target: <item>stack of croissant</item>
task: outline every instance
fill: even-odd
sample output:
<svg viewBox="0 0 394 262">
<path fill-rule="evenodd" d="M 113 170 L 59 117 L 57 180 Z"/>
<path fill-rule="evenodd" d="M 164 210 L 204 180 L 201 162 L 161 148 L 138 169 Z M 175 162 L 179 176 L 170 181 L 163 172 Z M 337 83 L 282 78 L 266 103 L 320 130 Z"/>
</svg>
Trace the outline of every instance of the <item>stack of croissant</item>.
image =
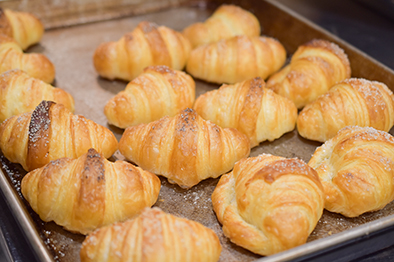
<svg viewBox="0 0 394 262">
<path fill-rule="evenodd" d="M 394 126 L 394 96 L 390 88 L 380 82 L 351 77 L 350 62 L 344 50 L 334 43 L 321 39 L 314 39 L 300 46 L 285 66 L 286 50 L 278 40 L 260 35 L 260 23 L 252 13 L 234 5 L 221 5 L 206 21 L 189 25 L 181 33 L 167 27 L 144 21 L 116 42 L 101 43 L 94 52 L 93 63 L 98 74 L 103 78 L 129 81 L 126 87 L 107 102 L 104 110 L 110 129 L 80 115 L 74 115 L 74 100 L 70 93 L 50 85 L 55 78 L 55 68 L 48 58 L 40 54 L 24 54 L 24 50 L 41 40 L 44 29 L 40 21 L 31 14 L 0 9 L 0 120 L 0 150 L 9 161 L 19 164 L 28 172 L 22 181 L 21 190 L 24 197 L 43 221 L 52 221 L 72 232 L 88 235 L 82 245 L 81 261 L 138 261 L 218 261 L 222 246 L 214 231 L 196 222 L 168 214 L 153 206 L 159 197 L 161 183 L 157 174 L 187 190 L 206 179 L 221 177 L 212 196 L 213 208 L 226 236 L 234 243 L 260 255 L 270 255 L 304 244 L 315 227 L 325 209 L 351 217 L 381 209 L 394 199 L 394 138 L 387 132 Z M 316 150 L 308 164 L 297 158 L 288 159 L 268 154 L 249 157 L 252 148 L 263 142 L 277 139 L 296 128 L 302 137 L 325 143 Z M 194 78 L 222 85 L 196 98 L 196 83 Z M 119 142 L 111 131 L 111 125 L 125 129 Z M 108 161 L 118 149 L 127 161 Z"/>
</svg>

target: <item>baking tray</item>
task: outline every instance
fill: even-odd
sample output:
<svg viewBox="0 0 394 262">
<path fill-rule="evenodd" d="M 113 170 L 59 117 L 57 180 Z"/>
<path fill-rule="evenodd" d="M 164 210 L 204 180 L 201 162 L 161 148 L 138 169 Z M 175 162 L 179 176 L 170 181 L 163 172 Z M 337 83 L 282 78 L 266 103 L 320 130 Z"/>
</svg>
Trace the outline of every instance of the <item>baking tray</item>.
<svg viewBox="0 0 394 262">
<path fill-rule="evenodd" d="M 259 18 L 262 28 L 262 34 L 276 37 L 285 47 L 290 56 L 298 46 L 314 38 L 322 38 L 335 42 L 341 46 L 349 56 L 353 77 L 361 77 L 386 83 L 390 88 L 394 88 L 394 72 L 365 54 L 298 15 L 275 1 L 246 0 L 232 1 L 191 1 L 183 5 L 151 13 L 63 28 L 57 28 L 46 31 L 40 44 L 33 47 L 28 51 L 45 53 L 56 66 L 56 79 L 54 86 L 61 87 L 73 95 L 76 103 L 76 114 L 80 114 L 112 130 L 117 138 L 121 137 L 123 130 L 108 125 L 102 110 L 107 101 L 126 86 L 127 82 L 102 79 L 95 72 L 92 61 L 93 52 L 100 43 L 119 39 L 125 33 L 131 31 L 140 21 L 151 21 L 180 31 L 191 23 L 205 20 L 221 3 L 233 3 L 251 11 Z M 162 184 L 161 191 L 156 206 L 169 213 L 195 220 L 212 229 L 217 233 L 223 247 L 220 261 L 280 261 L 305 258 L 315 253 L 336 250 L 349 242 L 394 226 L 394 202 L 381 211 L 370 213 L 351 219 L 326 211 L 310 236 L 307 244 L 267 257 L 261 257 L 231 243 L 224 235 L 213 211 L 210 197 L 219 179 L 209 179 L 188 190 L 168 183 L 166 179 L 161 178 Z M 39 261 L 79 261 L 79 248 L 85 236 L 70 233 L 53 223 L 43 223 L 31 209 L 20 193 L 20 181 L 26 172 L 18 165 L 10 163 L 1 155 L 2 171 L 0 175 L 0 186 L 14 216 L 19 223 Z M 298 157 L 308 162 L 319 143 L 306 140 L 293 131 L 272 142 L 264 142 L 250 152 L 252 157 L 263 153 L 269 153 L 285 157 Z M 196 96 L 220 86 L 197 81 Z M 112 160 L 124 159 L 118 152 L 113 155 Z M 376 251 L 379 247 L 374 247 L 370 252 Z M 389 133 L 394 134 L 394 129 Z"/>
</svg>

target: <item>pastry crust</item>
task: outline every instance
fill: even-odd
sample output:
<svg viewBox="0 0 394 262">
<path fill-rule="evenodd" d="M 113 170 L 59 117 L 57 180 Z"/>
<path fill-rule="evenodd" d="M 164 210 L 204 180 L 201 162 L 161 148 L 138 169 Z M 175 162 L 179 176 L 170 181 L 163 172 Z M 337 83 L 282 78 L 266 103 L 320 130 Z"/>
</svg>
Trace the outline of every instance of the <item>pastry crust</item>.
<svg viewBox="0 0 394 262">
<path fill-rule="evenodd" d="M 272 141 L 278 138 L 287 132 L 292 131 L 295 127 L 297 116 L 297 109 L 292 101 L 284 97 L 275 94 L 272 90 L 265 88 L 265 82 L 260 78 L 256 78 L 232 85 L 222 85 L 219 89 L 208 92 L 200 96 L 194 104 L 194 108 L 199 115 L 205 119 L 209 120 L 222 127 L 228 127 L 235 128 L 248 136 L 251 142 L 251 147 L 257 146 L 261 142 L 267 140 Z"/>
<path fill-rule="evenodd" d="M 223 129 L 209 121 L 204 121 L 193 109 L 185 109 L 179 114 L 171 118 L 167 116 L 150 123 L 127 128 L 123 134 L 119 144 L 119 151 L 129 160 L 135 163 L 139 166 L 153 173 L 161 175 L 168 178 L 170 182 L 175 183 L 182 187 L 189 188 L 195 185 L 201 181 L 210 177 L 215 178 L 231 170 L 235 162 L 242 158 L 247 157 L 250 152 L 250 143 L 248 137 L 235 129 L 229 128 Z"/>
<path fill-rule="evenodd" d="M 215 262 L 219 260 L 221 250 L 221 246 L 218 238 L 213 231 L 197 222 L 165 213 L 158 208 L 154 208 L 150 209 L 146 208 L 137 218 L 121 223 L 117 223 L 113 225 L 102 228 L 89 235 L 82 244 L 80 255 L 81 262 L 105 262 L 114 261 L 125 262 L 127 261 L 140 262 Z"/>
<path fill-rule="evenodd" d="M 25 54 L 14 39 L 0 33 L 0 73 L 2 73 L 12 69 L 19 69 L 24 71 L 30 76 L 41 80 L 47 83 L 52 83 L 55 77 L 55 67 L 51 62 L 45 55 L 34 53 L 29 53 Z"/>
<path fill-rule="evenodd" d="M 223 232 L 232 242 L 253 252 L 264 256 L 273 254 L 304 244 L 315 227 L 323 212 L 324 200 L 324 192 L 317 173 L 300 159 L 287 159 L 275 156 L 263 154 L 258 156 L 240 160 L 236 163 L 232 172 L 222 176 L 212 195 L 212 201 L 213 207 L 219 221 L 223 226 Z"/>
<path fill-rule="evenodd" d="M 0 148 L 7 159 L 12 162 L 21 164 L 24 169 L 28 171 L 44 166 L 52 160 L 64 157 L 76 158 L 86 153 L 88 149 L 93 148 L 108 158 L 116 151 L 118 143 L 112 132 L 106 128 L 80 115 L 74 115 L 61 104 L 49 101 L 42 101 L 33 112 L 22 114 L 9 118 L 0 125 Z"/>
<path fill-rule="evenodd" d="M 189 39 L 194 49 L 195 48 L 204 44 L 208 44 L 219 41 L 219 40 L 231 38 L 238 35 L 255 36 L 260 36 L 260 24 L 257 18 L 252 13 L 234 5 L 226 5 L 224 4 L 219 7 L 206 21 L 193 24 L 184 29 L 182 33 Z"/>
<path fill-rule="evenodd" d="M 25 50 L 30 46 L 39 42 L 43 35 L 44 31 L 44 27 L 40 20 L 32 14 L 27 12 L 20 12 L 7 9 L 0 8 L 0 34 L 4 34 L 14 39 L 23 50 Z"/>
<path fill-rule="evenodd" d="M 327 92 L 335 84 L 351 76 L 351 70 L 349 61 L 344 51 L 337 45 L 328 41 L 320 39 L 315 39 L 305 44 L 300 46 L 291 58 L 290 64 L 286 66 L 280 71 L 271 76 L 267 82 L 267 87 L 271 89 L 275 92 L 292 100 L 299 109 L 314 100 L 319 96 Z"/>
<path fill-rule="evenodd" d="M 52 161 L 43 167 L 30 171 L 23 179 L 21 185 L 21 192 L 32 208 L 40 217 L 45 222 L 53 221 L 67 230 L 83 234 L 87 234 L 98 228 L 133 217 L 141 212 L 146 207 L 150 207 L 156 202 L 160 189 L 161 184 L 159 178 L 151 173 L 124 161 L 117 161 L 113 163 L 107 160 L 94 149 L 89 149 L 87 153 L 82 155 L 78 159 L 64 158 Z"/>
<path fill-rule="evenodd" d="M 379 210 L 383 208 L 389 203 L 394 200 L 394 137 L 385 132 L 377 130 L 371 127 L 365 127 L 349 126 L 339 131 L 337 135 L 324 143 L 321 147 L 317 148 L 308 164 L 317 171 L 321 180 L 325 193 L 325 207 L 328 211 L 339 213 L 348 217 L 355 217 L 367 212 Z"/>
<path fill-rule="evenodd" d="M 339 130 L 345 127 L 354 125 L 363 127 L 370 126 L 380 130 L 388 132 L 394 124 L 394 96 L 392 91 L 383 83 L 362 79 L 352 78 L 340 82 L 331 88 L 329 92 L 319 97 L 314 101 L 307 105 L 300 113 L 297 122 L 297 128 L 300 135 L 308 139 L 324 142 L 329 139 L 335 136 Z"/>
<path fill-rule="evenodd" d="M 178 32 L 164 26 L 159 26 L 154 23 L 143 21 L 131 32 L 126 34 L 118 42 L 112 42 L 102 43 L 96 50 L 93 57 L 94 66 L 99 75 L 105 78 L 112 79 L 120 79 L 130 81 L 142 73 L 144 68 L 153 65 L 165 65 L 176 70 L 183 70 L 191 50 L 191 45 L 188 39 Z"/>
<path fill-rule="evenodd" d="M 186 65 L 186 69 L 192 76 L 206 81 L 220 84 L 225 83 L 233 84 L 253 78 L 260 77 L 264 79 L 280 69 L 285 62 L 286 58 L 286 52 L 282 44 L 278 41 L 272 38 L 262 36 L 260 37 L 250 37 L 242 35 L 198 47 L 192 51 Z"/>
<path fill-rule="evenodd" d="M 128 84 L 125 89 L 107 102 L 104 111 L 109 123 L 121 128 L 125 128 L 143 123 L 148 123 L 159 119 L 167 115 L 171 117 L 175 115 L 185 108 L 192 107 L 195 99 L 195 81 L 188 75 L 181 71 L 173 70 L 166 66 L 151 66 L 144 69 L 144 72 Z"/>
<path fill-rule="evenodd" d="M 70 94 L 60 88 L 56 88 L 38 79 L 31 77 L 26 73 L 18 69 L 7 71 L 0 75 L 0 123 L 12 116 L 33 111 L 40 103 L 43 100 L 53 101 L 57 103 L 62 104 L 71 112 L 74 112 L 74 99 Z"/>
</svg>

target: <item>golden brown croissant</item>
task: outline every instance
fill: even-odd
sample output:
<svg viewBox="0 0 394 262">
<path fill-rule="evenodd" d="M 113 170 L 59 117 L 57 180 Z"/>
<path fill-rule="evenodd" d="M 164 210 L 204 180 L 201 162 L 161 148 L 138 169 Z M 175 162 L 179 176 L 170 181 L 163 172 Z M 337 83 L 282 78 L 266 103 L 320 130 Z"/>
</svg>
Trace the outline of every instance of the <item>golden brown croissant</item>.
<svg viewBox="0 0 394 262">
<path fill-rule="evenodd" d="M 217 235 L 210 229 L 197 222 L 165 213 L 158 208 L 154 208 L 150 209 L 146 208 L 139 216 L 132 220 L 101 228 L 88 236 L 82 244 L 80 254 L 81 262 L 106 262 L 113 261 L 124 262 L 128 261 L 139 262 L 212 262 L 218 261 L 221 251 L 221 246 Z"/>
<path fill-rule="evenodd" d="M 101 44 L 96 50 L 93 58 L 95 67 L 100 76 L 110 79 L 116 78 L 130 81 L 142 73 L 143 69 L 151 65 L 165 65 L 177 70 L 183 69 L 185 65 L 191 50 L 191 45 L 188 39 L 178 32 L 164 26 L 157 26 L 156 24 L 143 21 L 132 32 L 125 34 L 118 42 L 109 42 Z"/>
<path fill-rule="evenodd" d="M 0 34 L 0 73 L 13 69 L 20 69 L 24 71 L 29 75 L 33 77 L 41 80 L 47 83 L 53 82 L 55 75 L 55 69 L 53 64 L 49 60 L 45 55 L 33 53 L 25 54 L 24 55 L 23 51 L 13 39 L 5 35 Z"/>
<path fill-rule="evenodd" d="M 182 33 L 189 39 L 194 48 L 200 45 L 216 42 L 222 39 L 227 39 L 239 35 L 256 36 L 260 36 L 260 24 L 257 18 L 251 13 L 235 5 L 221 5 L 204 23 L 195 23 L 184 29 Z"/>
<path fill-rule="evenodd" d="M 184 109 L 193 105 L 195 98 L 195 81 L 188 75 L 181 71 L 173 70 L 165 66 L 151 66 L 144 69 L 143 73 L 128 84 L 125 90 L 119 93 L 106 104 L 104 111 L 109 123 L 121 128 L 125 128 L 131 126 L 143 123 L 148 123 L 157 120 L 166 115 L 172 117 Z"/>
<path fill-rule="evenodd" d="M 394 200 L 394 137 L 383 131 L 377 130 L 371 127 L 365 127 L 349 126 L 339 131 L 337 135 L 326 142 L 316 150 L 308 164 L 317 171 L 325 191 L 325 208 L 332 212 L 340 213 L 345 216 L 350 217 L 356 217 L 366 212 L 375 211 L 383 208 L 389 203 Z"/>
<path fill-rule="evenodd" d="M 193 109 L 185 109 L 179 114 L 171 118 L 167 116 L 148 124 L 143 124 L 127 128 L 123 134 L 119 144 L 119 150 L 126 158 L 152 173 L 163 175 L 171 182 L 187 188 L 194 186 L 202 180 L 212 177 L 215 178 L 232 169 L 234 163 L 240 159 L 248 156 L 250 152 L 250 142 L 246 135 L 233 128 L 222 128 L 208 121 L 203 120 Z"/>
<path fill-rule="evenodd" d="M 186 69 L 188 73 L 197 78 L 210 82 L 219 83 L 228 83 L 232 84 L 256 77 L 260 77 L 264 79 L 281 68 L 286 59 L 286 52 L 283 46 L 275 39 L 267 37 L 259 37 L 237 36 L 232 38 L 201 46 L 192 51 L 186 65 Z"/>
<path fill-rule="evenodd" d="M 31 13 L 14 11 L 13 10 L 0 8 L 0 34 L 4 34 L 14 39 L 23 50 L 25 50 L 30 46 L 39 42 L 42 37 L 44 32 L 44 28 L 40 20 Z"/>
<path fill-rule="evenodd" d="M 334 137 L 339 130 L 347 126 L 355 125 L 364 127 L 369 126 L 388 132 L 394 124 L 394 96 L 392 91 L 384 84 L 379 82 L 362 79 L 351 78 L 343 81 L 334 86 L 330 91 L 309 104 L 300 112 L 297 122 L 298 133 L 305 138 L 322 142 Z"/>
<path fill-rule="evenodd" d="M 284 97 L 275 94 L 272 90 L 265 88 L 265 82 L 260 78 L 256 78 L 232 85 L 222 85 L 219 89 L 208 92 L 200 96 L 194 104 L 194 108 L 199 115 L 205 119 L 209 120 L 222 127 L 230 127 L 235 128 L 248 136 L 251 141 L 251 147 L 257 146 L 261 142 L 267 140 L 271 141 L 294 129 L 297 118 L 297 109 L 292 101 Z"/>
<path fill-rule="evenodd" d="M 90 149 L 77 159 L 63 158 L 52 161 L 43 167 L 30 171 L 23 179 L 21 185 L 21 192 L 32 208 L 40 217 L 45 222 L 53 221 L 70 231 L 85 234 L 89 233 L 100 227 L 131 218 L 140 213 L 146 207 L 152 206 L 156 201 L 159 194 L 161 184 L 159 178 L 151 173 L 124 161 L 111 162 L 106 159 L 94 149 Z"/>
<path fill-rule="evenodd" d="M 263 154 L 258 156 L 240 160 L 236 163 L 232 172 L 222 176 L 212 195 L 212 201 L 213 207 L 219 221 L 223 226 L 223 232 L 232 242 L 260 255 L 269 255 L 298 246 L 305 243 L 309 235 L 315 227 L 323 212 L 324 200 L 324 192 L 317 173 L 305 163 L 298 159 L 287 159 L 275 156 Z"/>
<path fill-rule="evenodd" d="M 38 79 L 31 77 L 24 72 L 18 69 L 14 69 L 6 72 L 0 75 L 0 104 L 2 105 L 0 108 L 0 123 L 9 117 L 23 113 L 30 112 L 34 110 L 42 100 L 47 100 L 62 104 L 70 111 L 74 113 L 74 99 L 70 94 L 60 88 L 56 88 Z"/>
<path fill-rule="evenodd" d="M 94 148 L 108 158 L 116 151 L 118 143 L 113 133 L 106 128 L 80 115 L 74 115 L 61 104 L 49 101 L 42 101 L 32 113 L 26 113 L 11 117 L 4 121 L 0 126 L 0 148 L 7 159 L 12 162 L 21 164 L 24 169 L 28 171 L 41 167 L 53 160 L 64 157 L 76 158 L 87 152 L 89 148 Z"/>
<path fill-rule="evenodd" d="M 335 44 L 325 40 L 315 39 L 299 47 L 292 57 L 290 64 L 285 67 L 280 71 L 270 77 L 267 82 L 267 87 L 273 90 L 277 93 L 290 99 L 296 104 L 297 108 L 301 108 L 321 95 L 327 92 L 332 86 L 340 81 L 350 77 L 351 71 L 349 61 L 346 54 L 340 47 Z"/>
</svg>

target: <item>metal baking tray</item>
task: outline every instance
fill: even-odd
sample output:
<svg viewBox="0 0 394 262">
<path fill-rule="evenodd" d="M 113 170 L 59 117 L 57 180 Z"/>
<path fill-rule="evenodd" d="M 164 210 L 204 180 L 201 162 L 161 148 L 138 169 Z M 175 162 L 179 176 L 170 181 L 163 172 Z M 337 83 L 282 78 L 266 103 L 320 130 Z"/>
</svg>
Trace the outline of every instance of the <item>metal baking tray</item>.
<svg viewBox="0 0 394 262">
<path fill-rule="evenodd" d="M 351 64 L 353 77 L 360 77 L 383 82 L 393 89 L 394 85 L 394 72 L 380 63 L 338 38 L 293 12 L 275 1 L 248 0 L 230 1 L 210 1 L 191 1 L 172 8 L 134 16 L 83 24 L 75 26 L 47 30 L 41 43 L 31 48 L 28 52 L 38 52 L 46 54 L 56 66 L 56 79 L 54 86 L 63 88 L 74 96 L 76 104 L 76 114 L 80 114 L 112 130 L 117 138 L 121 137 L 123 130 L 109 126 L 103 112 L 105 103 L 117 93 L 125 88 L 127 83 L 122 81 L 111 81 L 100 78 L 94 69 L 92 61 L 93 52 L 100 43 L 119 39 L 125 33 L 130 31 L 141 21 L 151 21 L 180 31 L 191 23 L 206 20 L 221 3 L 233 3 L 253 12 L 261 22 L 262 34 L 275 37 L 283 44 L 290 56 L 298 46 L 314 38 L 322 38 L 335 42 L 343 48 L 348 55 Z M 209 179 L 188 190 L 168 183 L 166 179 L 161 178 L 162 186 L 156 206 L 169 213 L 195 220 L 212 229 L 217 233 L 223 247 L 220 261 L 272 261 L 299 260 L 317 253 L 332 252 L 352 241 L 378 233 L 394 225 L 394 203 L 379 211 L 365 214 L 353 219 L 325 211 L 306 244 L 268 257 L 261 257 L 231 243 L 224 235 L 212 209 L 211 195 L 219 179 Z M 20 193 L 20 182 L 25 172 L 20 165 L 10 163 L 1 155 L 2 170 L 0 177 L 0 187 L 13 214 L 40 261 L 79 261 L 79 252 L 84 236 L 68 232 L 53 222 L 45 223 L 31 209 Z M 252 157 L 264 153 L 269 153 L 285 157 L 297 157 L 308 162 L 319 143 L 306 140 L 299 136 L 295 130 L 272 142 L 264 142 L 250 152 Z M 196 80 L 197 87 L 196 96 L 220 86 Z M 124 159 L 118 152 L 113 155 L 112 160 Z M 368 253 L 379 249 L 371 244 Z M 394 129 L 389 133 L 394 134 Z"/>
</svg>

